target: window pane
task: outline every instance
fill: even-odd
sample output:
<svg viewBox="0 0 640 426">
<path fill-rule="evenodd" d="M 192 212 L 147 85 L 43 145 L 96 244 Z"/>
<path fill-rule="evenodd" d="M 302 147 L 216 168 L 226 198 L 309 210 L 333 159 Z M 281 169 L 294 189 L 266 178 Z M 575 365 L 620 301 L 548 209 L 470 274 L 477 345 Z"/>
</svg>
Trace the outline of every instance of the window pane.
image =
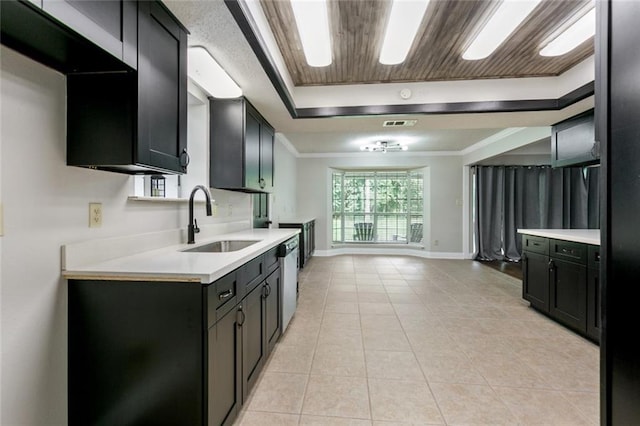
<svg viewBox="0 0 640 426">
<path fill-rule="evenodd" d="M 333 174 L 332 186 L 333 218 L 333 238 L 335 242 L 400 243 L 420 242 L 422 238 L 423 182 L 422 174 L 403 171 L 367 171 L 365 172 L 337 172 Z M 344 220 L 344 241 L 342 230 Z"/>
</svg>

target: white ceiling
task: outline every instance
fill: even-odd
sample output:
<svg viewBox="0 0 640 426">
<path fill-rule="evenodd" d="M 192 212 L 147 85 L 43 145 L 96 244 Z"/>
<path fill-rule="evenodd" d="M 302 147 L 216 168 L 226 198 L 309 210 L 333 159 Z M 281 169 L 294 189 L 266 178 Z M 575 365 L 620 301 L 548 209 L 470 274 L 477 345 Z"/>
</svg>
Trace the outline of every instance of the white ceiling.
<svg viewBox="0 0 640 426">
<path fill-rule="evenodd" d="M 243 89 L 244 94 L 260 112 L 293 146 L 300 153 L 330 153 L 359 152 L 359 146 L 364 142 L 377 139 L 410 141 L 410 151 L 460 151 L 506 128 L 516 127 L 547 126 L 593 107 L 593 96 L 560 111 L 466 114 L 450 114 L 292 119 L 234 19 L 222 0 L 204 1 L 164 1 L 190 31 L 189 45 L 201 45 L 207 48 L 217 61 Z M 421 83 L 415 83 L 411 88 L 415 95 L 409 102 L 418 103 L 436 95 L 440 102 L 450 93 L 453 98 L 452 102 L 459 102 L 465 93 L 473 100 L 493 94 L 499 99 L 534 99 L 537 92 L 542 97 L 558 92 L 567 93 L 571 87 L 578 88 L 593 76 L 592 58 L 557 78 L 527 79 L 520 81 L 479 81 L 478 91 L 468 82 L 461 82 L 461 89 L 445 86 L 435 91 Z M 298 107 L 316 103 L 324 105 L 345 105 L 345 98 L 355 105 L 365 105 L 376 99 L 387 99 L 387 103 L 398 104 L 398 88 L 391 85 L 376 84 L 363 86 L 342 86 L 338 88 L 292 88 L 291 92 Z M 413 128 L 387 129 L 382 127 L 382 122 L 388 119 L 417 119 L 418 123 Z"/>
</svg>

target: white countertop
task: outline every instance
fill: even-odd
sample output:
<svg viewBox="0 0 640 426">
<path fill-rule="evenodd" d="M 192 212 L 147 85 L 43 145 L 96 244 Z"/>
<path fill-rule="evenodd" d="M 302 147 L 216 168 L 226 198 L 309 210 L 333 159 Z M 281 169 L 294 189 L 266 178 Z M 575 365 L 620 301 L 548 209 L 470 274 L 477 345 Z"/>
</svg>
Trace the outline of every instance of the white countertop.
<svg viewBox="0 0 640 426">
<path fill-rule="evenodd" d="M 306 223 L 315 220 L 315 217 L 295 217 L 293 218 L 288 218 L 279 220 L 278 223 L 287 224 L 291 224 Z"/>
<path fill-rule="evenodd" d="M 136 280 L 152 280 L 189 281 L 208 284 L 222 277 L 245 263 L 300 232 L 298 229 L 248 229 L 242 231 L 218 235 L 212 238 L 199 240 L 196 233 L 196 245 L 178 244 L 91 264 L 78 266 L 62 271 L 62 275 L 68 279 Z M 259 242 L 238 251 L 222 253 L 208 253 L 186 252 L 180 251 L 221 240 L 259 240 Z"/>
<path fill-rule="evenodd" d="M 542 237 L 567 241 L 590 244 L 593 245 L 600 245 L 600 229 L 517 229 L 518 233 Z"/>
</svg>

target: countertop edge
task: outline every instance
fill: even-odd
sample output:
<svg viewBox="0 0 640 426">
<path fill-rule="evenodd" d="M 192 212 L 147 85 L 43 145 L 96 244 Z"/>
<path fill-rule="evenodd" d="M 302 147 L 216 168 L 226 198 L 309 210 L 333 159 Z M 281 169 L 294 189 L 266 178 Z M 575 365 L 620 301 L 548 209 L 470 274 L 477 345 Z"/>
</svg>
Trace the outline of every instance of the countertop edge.
<svg viewBox="0 0 640 426">
<path fill-rule="evenodd" d="M 600 239 L 599 230 L 593 229 L 518 229 L 517 232 L 521 234 L 536 236 L 566 241 L 581 243 L 600 246 Z M 588 234 L 594 234 L 598 233 L 597 237 Z"/>
<path fill-rule="evenodd" d="M 244 253 L 239 257 L 227 262 L 223 266 L 217 267 L 206 273 L 196 272 L 191 273 L 182 271 L 172 272 L 162 271 L 157 273 L 140 268 L 136 271 L 132 268 L 126 271 L 113 267 L 109 269 L 110 262 L 99 263 L 94 265 L 88 265 L 70 270 L 62 270 L 62 277 L 69 280 L 125 281 L 146 281 L 195 282 L 202 284 L 209 284 L 240 267 L 249 261 L 265 253 L 279 244 L 300 233 L 300 229 L 275 229 L 279 231 L 284 231 L 286 235 L 270 238 L 268 243 L 261 245 L 257 248 Z M 236 233 L 218 235 L 206 240 L 201 241 L 196 245 L 202 245 L 230 237 L 238 238 Z M 175 255 L 178 247 L 183 247 L 184 245 L 176 246 L 174 245 L 152 251 L 161 256 L 165 250 Z M 217 256 L 217 253 L 194 253 L 189 256 Z M 146 254 L 142 252 L 137 254 L 118 259 L 118 262 Z"/>
</svg>

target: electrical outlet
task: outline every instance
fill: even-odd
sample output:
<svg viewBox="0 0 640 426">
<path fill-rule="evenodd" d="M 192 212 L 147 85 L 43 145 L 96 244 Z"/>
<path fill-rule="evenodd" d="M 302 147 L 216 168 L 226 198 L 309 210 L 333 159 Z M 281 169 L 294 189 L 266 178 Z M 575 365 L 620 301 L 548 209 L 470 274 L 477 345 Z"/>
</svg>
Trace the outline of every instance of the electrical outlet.
<svg viewBox="0 0 640 426">
<path fill-rule="evenodd" d="M 102 203 L 89 203 L 89 227 L 94 228 L 101 227 L 103 218 L 102 211 Z"/>
</svg>

